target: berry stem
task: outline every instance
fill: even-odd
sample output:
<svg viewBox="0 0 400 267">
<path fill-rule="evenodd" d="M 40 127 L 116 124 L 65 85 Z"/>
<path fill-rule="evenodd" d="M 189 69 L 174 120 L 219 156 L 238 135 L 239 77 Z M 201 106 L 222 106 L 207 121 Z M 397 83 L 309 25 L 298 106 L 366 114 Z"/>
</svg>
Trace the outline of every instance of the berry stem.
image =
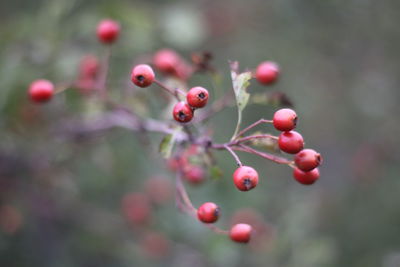
<svg viewBox="0 0 400 267">
<path fill-rule="evenodd" d="M 177 200 L 180 198 L 183 202 L 179 203 L 177 203 L 178 207 L 183 205 L 186 209 L 186 213 L 190 214 L 189 215 L 197 220 L 197 210 L 193 205 L 191 201 L 183 184 L 182 177 L 182 171 L 180 168 L 177 173 L 176 178 Z M 212 224 L 203 224 L 214 232 L 218 234 L 221 234 L 225 235 L 229 234 L 229 231 L 221 229 L 218 227 Z"/>
<path fill-rule="evenodd" d="M 233 139 L 235 139 L 241 136 L 245 133 L 257 126 L 263 123 L 272 123 L 272 120 L 261 119 L 257 121 L 247 127 L 241 131 L 237 133 Z"/>
<path fill-rule="evenodd" d="M 257 135 L 254 135 L 248 136 L 241 138 L 235 140 L 232 144 L 233 145 L 237 145 L 241 143 L 255 139 L 261 139 L 268 138 L 276 140 L 278 140 L 278 138 L 279 137 L 268 134 L 261 134 Z"/>
<path fill-rule="evenodd" d="M 112 53 L 112 46 L 110 45 L 106 45 L 106 51 L 104 57 L 104 59 L 102 65 L 101 72 L 98 79 L 97 87 L 100 93 L 100 95 L 103 100 L 107 99 L 107 82 L 109 70 L 110 61 Z"/>
<path fill-rule="evenodd" d="M 160 81 L 156 79 L 155 78 L 154 83 L 155 83 L 161 88 L 168 92 L 168 93 L 172 95 L 179 101 L 180 101 L 179 94 L 186 96 L 186 93 L 179 89 L 180 88 L 172 89 L 168 87 L 163 83 Z"/>
<path fill-rule="evenodd" d="M 242 164 L 238 156 L 228 145 L 224 145 L 225 149 L 232 155 L 235 160 L 237 165 L 240 166 L 242 166 Z"/>
<path fill-rule="evenodd" d="M 287 165 L 292 166 L 293 162 L 288 160 L 285 158 L 277 156 L 264 152 L 259 151 L 252 148 L 248 146 L 242 145 L 244 144 L 240 144 L 237 146 L 233 147 L 233 149 L 257 155 L 261 157 L 277 163 L 279 164 L 283 164 Z"/>
<path fill-rule="evenodd" d="M 57 85 L 55 90 L 54 93 L 54 94 L 58 94 L 61 93 L 74 86 L 74 83 L 61 83 Z"/>
</svg>

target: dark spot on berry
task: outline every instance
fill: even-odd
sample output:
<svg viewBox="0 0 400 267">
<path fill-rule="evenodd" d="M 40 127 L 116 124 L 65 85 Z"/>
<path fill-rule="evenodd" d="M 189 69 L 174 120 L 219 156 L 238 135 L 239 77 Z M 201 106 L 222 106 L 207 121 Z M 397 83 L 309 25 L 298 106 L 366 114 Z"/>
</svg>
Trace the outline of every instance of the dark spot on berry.
<svg viewBox="0 0 400 267">
<path fill-rule="evenodd" d="M 185 121 L 186 115 L 183 111 L 182 111 L 181 110 L 178 114 L 179 119 L 183 121 L 184 119 Z"/>
<path fill-rule="evenodd" d="M 217 217 L 218 217 L 220 213 L 220 209 L 217 207 L 214 212 L 214 216 Z"/>
<path fill-rule="evenodd" d="M 293 120 L 294 126 L 296 126 L 298 121 L 298 117 L 296 116 Z"/>
<path fill-rule="evenodd" d="M 204 99 L 206 97 L 204 93 L 205 92 L 202 92 L 198 94 L 198 96 L 200 99 Z"/>
<path fill-rule="evenodd" d="M 247 190 L 250 190 L 252 187 L 253 189 L 253 186 L 251 180 L 249 178 L 245 178 L 243 181 L 243 184 Z"/>
<path fill-rule="evenodd" d="M 316 160 L 318 163 L 319 165 L 321 163 L 322 159 L 321 155 L 320 154 L 316 154 Z"/>
<path fill-rule="evenodd" d="M 139 82 L 143 82 L 145 79 L 146 78 L 142 75 L 137 75 L 136 77 Z"/>
</svg>

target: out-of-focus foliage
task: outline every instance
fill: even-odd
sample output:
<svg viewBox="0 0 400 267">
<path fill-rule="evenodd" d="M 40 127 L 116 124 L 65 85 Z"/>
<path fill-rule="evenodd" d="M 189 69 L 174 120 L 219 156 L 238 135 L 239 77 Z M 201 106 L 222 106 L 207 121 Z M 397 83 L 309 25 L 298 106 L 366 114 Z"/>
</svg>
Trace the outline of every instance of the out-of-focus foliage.
<svg viewBox="0 0 400 267">
<path fill-rule="evenodd" d="M 399 101 L 400 97 L 400 35 L 398 31 L 400 2 L 395 0 L 377 1 L 283 1 L 279 0 L 171 1 L 1 0 L 0 6 L 0 266 L 44 266 L 263 266 L 308 267 L 312 266 L 393 267 L 400 265 L 400 193 Z M 152 209 L 152 213 L 140 231 L 124 221 L 120 202 L 128 192 L 146 192 L 146 180 L 160 175 L 172 182 L 173 178 L 156 152 L 162 135 L 150 135 L 150 152 L 142 147 L 143 140 L 125 130 L 116 130 L 93 139 L 82 139 L 66 142 L 56 125 L 77 114 L 96 114 L 96 103 L 90 102 L 73 90 L 59 95 L 51 103 L 40 107 L 30 104 L 26 96 L 27 87 L 33 79 L 46 78 L 56 82 L 68 81 L 76 77 L 79 59 L 86 54 L 104 55 L 104 48 L 96 40 L 94 30 L 99 20 L 110 16 L 122 23 L 122 34 L 113 51 L 110 81 L 114 90 L 122 90 L 129 85 L 129 71 L 135 60 L 162 47 L 172 47 L 188 58 L 191 52 L 204 50 L 213 52 L 215 65 L 222 70 L 224 89 L 230 90 L 228 60 L 238 60 L 241 66 L 251 69 L 264 60 L 275 60 L 281 65 L 282 76 L 277 84 L 268 89 L 254 83 L 249 87 L 250 92 L 281 91 L 290 97 L 300 118 L 299 128 L 306 140 L 306 145 L 318 149 L 326 159 L 321 169 L 321 179 L 312 187 L 302 186 L 293 181 L 290 170 L 244 154 L 242 160 L 258 169 L 261 179 L 260 186 L 249 193 L 237 192 L 230 178 L 236 165 L 225 152 L 217 153 L 217 162 L 224 175 L 188 191 L 196 206 L 207 200 L 219 203 L 224 213 L 218 226 L 225 227 L 238 209 L 252 207 L 267 225 L 264 237 L 255 244 L 241 246 L 213 233 L 176 209 L 173 197 Z M 236 112 L 232 107 L 213 118 L 216 140 L 223 142 L 230 138 L 235 126 Z M 261 117 L 270 118 L 274 109 L 258 105 L 246 107 L 242 121 L 250 123 Z M 149 89 L 142 97 L 150 100 L 151 107 L 141 106 L 144 114 L 151 114 L 161 105 L 152 99 L 156 93 Z M 213 87 L 210 77 L 198 75 L 189 84 Z M 142 101 L 132 103 L 140 106 Z"/>
</svg>

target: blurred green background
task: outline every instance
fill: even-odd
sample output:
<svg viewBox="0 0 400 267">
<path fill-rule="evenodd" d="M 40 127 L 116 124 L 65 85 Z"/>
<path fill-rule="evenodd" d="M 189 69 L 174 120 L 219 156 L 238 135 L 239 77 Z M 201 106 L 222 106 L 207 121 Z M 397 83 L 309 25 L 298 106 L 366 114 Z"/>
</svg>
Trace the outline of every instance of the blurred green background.
<svg viewBox="0 0 400 267">
<path fill-rule="evenodd" d="M 400 267 L 400 179 L 399 111 L 400 95 L 400 33 L 400 2 L 395 0 L 376 1 L 368 0 L 284 1 L 278 0 L 180 1 L 2 0 L 0 6 L 0 266 L 40 266 L 44 267 L 91 266 L 275 266 L 289 267 L 332 266 L 367 267 L 371 266 Z M 230 90 L 228 60 L 238 60 L 243 68 L 254 68 L 262 60 L 274 60 L 281 65 L 282 75 L 278 84 L 268 88 L 252 83 L 250 91 L 275 90 L 285 92 L 291 99 L 300 118 L 299 130 L 306 140 L 306 145 L 320 151 L 324 157 L 320 180 L 311 187 L 301 186 L 293 180 L 290 169 L 245 154 L 241 160 L 259 170 L 262 183 L 250 193 L 240 193 L 232 186 L 231 175 L 235 167 L 231 158 L 226 152 L 216 152 L 218 162 L 224 174 L 222 179 L 212 180 L 198 187 L 187 186 L 195 206 L 205 201 L 214 201 L 222 207 L 223 215 L 217 225 L 226 228 L 232 215 L 240 208 L 253 208 L 268 227 L 267 234 L 255 245 L 245 246 L 232 243 L 224 236 L 216 235 L 188 216 L 177 211 L 173 197 L 163 205 L 152 209 L 152 220 L 145 226 L 137 230 L 125 221 L 121 212 L 121 198 L 127 193 L 144 191 L 145 181 L 150 177 L 163 175 L 173 182 L 173 175 L 163 167 L 162 159 L 144 151 L 139 139 L 126 130 L 114 130 L 100 137 L 72 143 L 56 137 L 50 129 L 64 119 L 86 112 L 85 99 L 72 91 L 58 96 L 49 104 L 38 107 L 29 103 L 26 96 L 27 87 L 32 80 L 42 77 L 58 82 L 74 80 L 80 58 L 88 53 L 102 56 L 105 48 L 96 41 L 95 30 L 97 23 L 106 16 L 120 21 L 122 28 L 121 38 L 114 47 L 111 65 L 110 83 L 117 88 L 129 83 L 129 73 L 135 59 L 163 47 L 173 47 L 188 59 L 192 51 L 211 51 L 214 55 L 214 63 L 223 73 L 225 90 Z M 217 115 L 210 123 L 215 125 L 215 139 L 221 143 L 232 135 L 236 119 L 236 109 L 230 108 Z M 255 106 L 246 109 L 244 119 L 248 124 L 262 117 L 271 118 L 275 107 Z M 211 86 L 209 76 L 197 75 L 189 85 Z M 156 150 L 162 135 L 152 135 L 150 145 Z"/>
</svg>

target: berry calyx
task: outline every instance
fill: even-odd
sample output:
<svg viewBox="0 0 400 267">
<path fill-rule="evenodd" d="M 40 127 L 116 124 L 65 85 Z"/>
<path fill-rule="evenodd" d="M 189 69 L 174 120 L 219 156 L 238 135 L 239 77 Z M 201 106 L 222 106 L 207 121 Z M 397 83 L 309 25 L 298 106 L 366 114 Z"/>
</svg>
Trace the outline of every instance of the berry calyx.
<svg viewBox="0 0 400 267">
<path fill-rule="evenodd" d="M 155 53 L 155 54 L 153 58 L 153 63 L 156 68 L 162 72 L 169 74 L 175 74 L 177 71 L 177 69 L 181 62 L 180 56 L 174 51 L 170 49 L 162 49 Z"/>
<path fill-rule="evenodd" d="M 319 179 L 320 173 L 319 175 L 319 170 L 318 168 L 314 168 L 313 170 L 306 172 L 303 171 L 298 168 L 294 168 L 293 175 L 294 178 L 300 183 L 306 185 L 310 185 L 314 183 L 315 183 L 315 181 Z"/>
<path fill-rule="evenodd" d="M 193 111 L 191 107 L 186 103 L 182 101 L 176 104 L 173 109 L 173 116 L 174 118 L 177 122 L 186 123 L 192 120 L 193 116 Z"/>
<path fill-rule="evenodd" d="M 143 64 L 142 64 L 135 66 L 132 70 L 131 77 L 131 81 L 136 85 L 143 88 L 149 86 L 153 83 L 155 79 L 155 75 L 153 70 L 149 65 Z"/>
<path fill-rule="evenodd" d="M 109 44 L 114 42 L 118 37 L 120 32 L 120 27 L 119 23 L 113 20 L 110 19 L 101 20 L 97 27 L 97 36 L 98 38 L 101 42 Z"/>
<path fill-rule="evenodd" d="M 299 152 L 303 149 L 304 145 L 304 141 L 302 135 L 295 131 L 290 131 L 286 132 L 282 132 L 279 136 L 278 141 L 279 148 L 283 151 L 290 154 L 295 154 Z"/>
<path fill-rule="evenodd" d="M 236 242 L 243 243 L 248 243 L 250 240 L 252 231 L 252 227 L 248 224 L 240 223 L 241 224 L 236 224 L 232 226 L 230 230 L 229 235 L 231 239 L 232 240 Z"/>
<path fill-rule="evenodd" d="M 39 103 L 43 103 L 49 101 L 52 97 L 54 93 L 54 87 L 53 83 L 49 81 L 44 79 L 40 79 L 35 81 L 31 83 L 28 92 L 29 96 L 32 101 Z"/>
<path fill-rule="evenodd" d="M 277 79 L 279 75 L 280 69 L 279 71 L 279 66 L 274 62 L 268 61 L 266 61 L 259 64 L 256 70 L 255 78 L 262 84 L 266 85 L 274 83 Z"/>
<path fill-rule="evenodd" d="M 303 150 L 296 154 L 295 157 L 295 163 L 298 168 L 303 171 L 307 172 L 312 170 L 317 167 L 322 163 L 322 159 L 321 155 L 314 150 L 312 149 L 303 149 Z"/>
<path fill-rule="evenodd" d="M 274 113 L 273 120 L 273 124 L 276 129 L 280 131 L 289 131 L 293 130 L 296 126 L 297 122 L 297 115 L 295 111 L 291 109 L 286 108 L 278 110 Z"/>
<path fill-rule="evenodd" d="M 258 183 L 258 179 L 259 180 L 257 171 L 253 168 L 248 166 L 242 166 L 238 168 L 237 168 L 235 172 L 233 174 L 233 180 L 236 187 L 241 191 L 248 191 L 255 187 Z"/>
<path fill-rule="evenodd" d="M 209 96 L 208 90 L 202 87 L 194 87 L 190 89 L 186 96 L 188 104 L 192 107 L 197 108 L 201 108 L 205 106 L 207 104 Z"/>
<path fill-rule="evenodd" d="M 203 204 L 198 208 L 197 213 L 198 219 L 204 223 L 213 223 L 217 221 L 219 217 L 220 211 L 219 207 L 214 203 L 210 202 L 207 202 Z"/>
</svg>

